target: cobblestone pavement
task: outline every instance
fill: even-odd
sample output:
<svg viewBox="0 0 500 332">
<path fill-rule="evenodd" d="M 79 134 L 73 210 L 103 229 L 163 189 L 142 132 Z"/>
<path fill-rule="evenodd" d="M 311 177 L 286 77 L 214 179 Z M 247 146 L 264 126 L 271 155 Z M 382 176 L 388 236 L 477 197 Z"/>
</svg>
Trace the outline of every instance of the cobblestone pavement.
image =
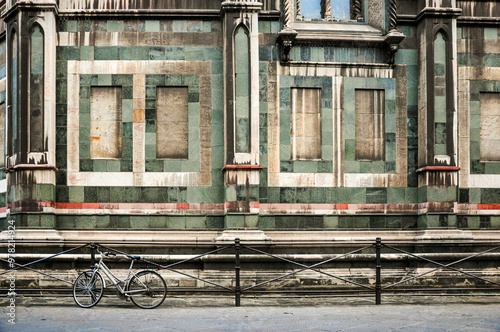
<svg viewBox="0 0 500 332">
<path fill-rule="evenodd" d="M 234 300 L 230 298 L 168 297 L 161 307 L 151 310 L 139 309 L 129 302 L 121 301 L 114 297 L 104 297 L 96 307 L 89 309 L 79 308 L 71 298 L 28 298 L 18 297 L 16 301 L 16 325 L 8 324 L 8 299 L 0 298 L 0 331 L 131 331 L 135 330 L 146 331 L 500 331 L 500 297 L 407 298 L 383 297 L 383 305 L 375 306 L 372 299 L 280 298 L 260 299 L 242 298 L 241 307 L 234 307 Z"/>
</svg>

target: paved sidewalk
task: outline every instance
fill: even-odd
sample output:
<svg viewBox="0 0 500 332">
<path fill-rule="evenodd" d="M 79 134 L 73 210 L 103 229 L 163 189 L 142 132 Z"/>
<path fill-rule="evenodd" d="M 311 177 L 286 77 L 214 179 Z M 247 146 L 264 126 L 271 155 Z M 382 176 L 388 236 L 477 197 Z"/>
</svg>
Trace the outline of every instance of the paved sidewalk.
<svg viewBox="0 0 500 332">
<path fill-rule="evenodd" d="M 132 304 L 113 297 L 105 297 L 95 308 L 85 309 L 77 307 L 71 298 L 21 298 L 16 298 L 16 325 L 8 324 L 8 299 L 0 298 L 0 331 L 130 331 L 134 330 L 143 331 L 500 331 L 500 297 L 470 298 L 382 298 L 385 304 L 374 306 L 372 299 L 314 299 L 282 298 L 262 299 L 242 298 L 242 307 L 234 307 L 233 298 L 196 298 L 168 297 L 163 305 L 157 309 L 147 310 L 137 308 Z"/>
</svg>

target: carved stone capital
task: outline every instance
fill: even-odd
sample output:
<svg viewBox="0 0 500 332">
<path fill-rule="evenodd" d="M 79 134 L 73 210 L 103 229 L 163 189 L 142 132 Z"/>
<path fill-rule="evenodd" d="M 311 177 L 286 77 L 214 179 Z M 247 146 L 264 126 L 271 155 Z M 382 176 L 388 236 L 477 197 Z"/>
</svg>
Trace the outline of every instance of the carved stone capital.
<svg viewBox="0 0 500 332">
<path fill-rule="evenodd" d="M 280 60 L 282 64 L 287 63 L 290 61 L 290 52 L 293 46 L 293 43 L 298 33 L 298 32 L 292 29 L 288 28 L 281 31 L 279 33 L 278 43 L 280 44 L 281 53 Z"/>
<path fill-rule="evenodd" d="M 390 64 L 394 64 L 394 61 L 395 55 L 399 48 L 399 45 L 405 37 L 405 35 L 398 31 L 394 30 L 388 33 L 385 37 L 385 42 L 387 46 L 387 54 L 388 58 L 387 63 Z"/>
</svg>

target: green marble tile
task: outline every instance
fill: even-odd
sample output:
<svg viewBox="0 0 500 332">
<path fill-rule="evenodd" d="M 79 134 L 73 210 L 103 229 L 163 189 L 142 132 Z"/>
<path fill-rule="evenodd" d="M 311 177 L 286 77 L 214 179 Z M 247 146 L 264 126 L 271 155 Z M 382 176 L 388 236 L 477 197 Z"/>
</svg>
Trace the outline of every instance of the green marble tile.
<svg viewBox="0 0 500 332">
<path fill-rule="evenodd" d="M 122 21 L 107 21 L 107 31 L 110 32 L 123 32 L 124 30 L 124 22 Z"/>
<path fill-rule="evenodd" d="M 160 22 L 155 20 L 146 20 L 145 23 L 145 32 L 159 32 L 160 30 Z"/>
</svg>

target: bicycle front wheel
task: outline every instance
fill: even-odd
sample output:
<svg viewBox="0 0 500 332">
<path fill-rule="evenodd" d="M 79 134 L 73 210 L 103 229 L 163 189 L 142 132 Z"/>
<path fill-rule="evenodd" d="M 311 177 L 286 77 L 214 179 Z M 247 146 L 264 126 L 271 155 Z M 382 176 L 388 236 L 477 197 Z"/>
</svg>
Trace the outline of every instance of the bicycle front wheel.
<svg viewBox="0 0 500 332">
<path fill-rule="evenodd" d="M 73 286 L 73 297 L 77 305 L 84 308 L 89 308 L 95 305 L 99 302 L 102 297 L 103 293 L 104 285 L 103 279 L 99 272 L 85 271 L 79 275 L 75 282 Z"/>
<path fill-rule="evenodd" d="M 148 309 L 155 308 L 162 304 L 166 297 L 167 289 L 164 279 L 157 273 L 153 271 L 149 271 L 145 270 L 138 273 L 131 279 L 127 286 L 127 294 L 135 305 L 141 308 Z"/>
</svg>

